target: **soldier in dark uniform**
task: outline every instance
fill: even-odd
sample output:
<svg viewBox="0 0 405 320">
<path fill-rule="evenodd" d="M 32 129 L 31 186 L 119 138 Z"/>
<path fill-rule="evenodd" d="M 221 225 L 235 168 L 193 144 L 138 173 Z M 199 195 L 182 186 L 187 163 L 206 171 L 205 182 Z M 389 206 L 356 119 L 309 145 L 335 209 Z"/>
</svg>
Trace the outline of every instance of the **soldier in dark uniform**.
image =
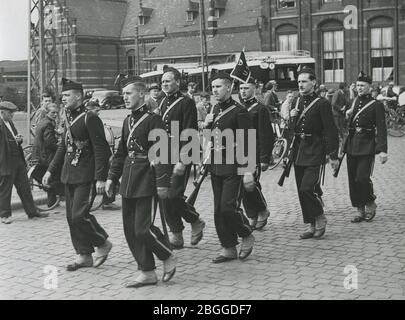
<svg viewBox="0 0 405 320">
<path fill-rule="evenodd" d="M 43 179 L 43 184 L 48 186 L 50 177 L 61 170 L 61 181 L 65 186 L 67 220 L 69 225 L 73 246 L 78 256 L 75 262 L 67 266 L 67 271 L 74 271 L 83 267 L 100 266 L 107 258 L 112 246 L 107 234 L 99 224 L 94 216 L 89 213 L 90 207 L 89 200 L 92 188 L 99 194 L 103 194 L 105 190 L 105 182 L 108 171 L 108 163 L 111 152 L 105 137 L 103 123 L 95 113 L 86 114 L 83 102 L 83 89 L 81 84 L 62 78 L 62 101 L 66 108 L 67 120 L 66 127 L 57 151 Z M 96 250 L 94 265 L 92 254 Z"/>
<path fill-rule="evenodd" d="M 238 256 L 236 246 L 238 242 L 238 236 L 242 238 L 241 248 L 239 254 L 239 259 L 246 259 L 252 252 L 255 239 L 248 221 L 240 208 L 243 186 L 248 190 L 252 190 L 255 186 L 253 174 L 256 162 L 256 154 L 253 155 L 253 170 L 249 172 L 249 168 L 244 168 L 244 164 L 238 163 L 236 153 L 242 151 L 241 146 L 236 144 L 236 130 L 243 130 L 244 136 L 244 150 L 247 150 L 248 139 L 247 134 L 248 130 L 252 129 L 250 117 L 247 110 L 231 98 L 232 81 L 228 73 L 220 72 L 212 76 L 212 86 L 213 94 L 218 102 L 214 107 L 213 112 L 206 116 L 205 127 L 212 130 L 212 152 L 210 169 L 214 198 L 214 218 L 217 234 L 223 249 L 221 254 L 213 260 L 213 263 L 221 263 L 236 259 Z M 232 130 L 234 140 L 230 141 L 222 134 L 224 130 Z M 229 148 L 233 148 L 234 160 L 231 164 L 226 159 Z"/>
<path fill-rule="evenodd" d="M 11 216 L 11 203 L 12 189 L 14 185 L 20 198 L 25 211 L 29 219 L 37 217 L 41 218 L 49 215 L 44 213 L 39 213 L 35 205 L 31 191 L 30 185 L 27 176 L 26 165 L 23 152 L 21 145 L 23 141 L 23 137 L 17 131 L 12 121 L 13 113 L 19 109 L 12 102 L 2 101 L 0 104 L 0 211 L 1 223 L 8 224 L 12 223 Z"/>
<path fill-rule="evenodd" d="M 320 186 L 321 178 L 325 169 L 326 158 L 328 154 L 330 156 L 332 168 L 337 168 L 338 164 L 338 150 L 339 142 L 337 129 L 334 122 L 331 105 L 325 98 L 318 97 L 314 90 L 316 83 L 316 78 L 312 69 L 305 67 L 299 71 L 298 80 L 300 95 L 292 106 L 296 106 L 291 112 L 291 116 L 295 118 L 294 141 L 293 154 L 296 181 L 304 222 L 305 224 L 309 224 L 309 230 L 300 236 L 301 239 L 316 238 L 322 237 L 325 233 L 327 220 L 324 214 L 322 195 L 322 191 Z"/>
<path fill-rule="evenodd" d="M 241 83 L 239 87 L 241 96 L 244 106 L 248 110 L 253 127 L 256 131 L 256 160 L 257 162 L 255 175 L 255 186 L 252 192 L 245 190 L 243 197 L 243 203 L 247 215 L 251 222 L 252 229 L 260 230 L 265 226 L 270 215 L 265 198 L 264 197 L 261 190 L 261 186 L 259 181 L 261 173 L 268 169 L 270 162 L 275 139 L 273 129 L 271 125 L 269 113 L 265 106 L 258 101 L 255 96 L 256 85 L 254 80 L 251 76 L 247 84 Z"/>
<path fill-rule="evenodd" d="M 167 199 L 170 182 L 170 165 L 157 163 L 151 166 L 152 159 L 148 159 L 148 152 L 153 143 L 147 139 L 149 134 L 153 129 L 164 129 L 163 122 L 159 115 L 149 111 L 144 101 L 146 89 L 145 83 L 138 77 L 132 77 L 123 81 L 123 95 L 126 108 L 133 112 L 124 120 L 121 137 L 118 149 L 113 158 L 106 185 L 107 193 L 112 193 L 112 186 L 122 177 L 120 192 L 122 200 L 124 233 L 129 247 L 137 263 L 141 273 L 134 283 L 130 283 L 126 287 L 138 287 L 157 284 L 157 277 L 155 271 L 155 264 L 153 253 L 163 262 L 164 269 L 163 282 L 170 281 L 176 270 L 176 260 L 170 249 L 170 245 L 161 232 L 153 223 L 157 205 L 156 192 L 161 199 Z"/>
<path fill-rule="evenodd" d="M 193 129 L 197 134 L 197 112 L 195 102 L 191 99 L 181 94 L 179 88 L 181 75 L 179 71 L 173 68 L 166 68 L 162 78 L 162 89 L 165 94 L 165 98 L 161 102 L 159 107 L 155 112 L 161 115 L 166 129 L 169 135 L 169 139 L 175 139 L 179 146 L 178 151 L 170 147 L 169 156 L 169 161 L 172 165 L 171 183 L 169 197 L 166 201 L 160 202 L 160 206 L 164 206 L 163 210 L 167 217 L 167 222 L 171 232 L 170 239 L 173 248 L 178 249 L 183 248 L 184 242 L 182 232 L 184 228 L 182 219 L 191 224 L 191 245 L 197 245 L 203 236 L 203 230 L 205 226 L 205 222 L 199 216 L 194 207 L 186 203 L 184 195 L 188 180 L 191 168 L 191 164 L 184 165 L 181 160 L 181 148 L 189 142 L 185 141 L 180 141 L 178 133 L 172 131 L 172 125 L 178 125 L 178 132 L 180 133 L 186 129 Z M 177 154 L 179 158 L 172 158 L 172 154 Z"/>
<path fill-rule="evenodd" d="M 347 162 L 349 181 L 350 198 L 353 206 L 357 208 L 358 214 L 351 222 L 356 223 L 363 221 L 371 221 L 374 217 L 376 213 L 376 209 L 375 198 L 371 176 L 375 158 L 375 154 L 379 154 L 382 165 L 388 160 L 387 151 L 387 132 L 385 118 L 385 111 L 382 103 L 371 98 L 371 89 L 372 79 L 361 72 L 357 80 L 357 88 L 358 96 L 354 101 L 352 107 L 348 110 L 347 115 L 349 119 L 349 133 L 345 145 L 345 151 L 347 154 Z"/>
</svg>

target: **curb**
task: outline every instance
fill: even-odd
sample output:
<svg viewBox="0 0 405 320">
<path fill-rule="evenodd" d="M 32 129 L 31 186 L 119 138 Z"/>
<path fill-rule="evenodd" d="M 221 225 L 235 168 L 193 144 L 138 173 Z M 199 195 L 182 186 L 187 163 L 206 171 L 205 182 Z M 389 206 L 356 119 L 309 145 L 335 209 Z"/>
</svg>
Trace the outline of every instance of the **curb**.
<svg viewBox="0 0 405 320">
<path fill-rule="evenodd" d="M 34 199 L 35 206 L 36 205 L 42 205 L 47 204 L 47 197 L 46 195 Z M 21 201 L 20 199 L 17 201 L 15 201 L 11 203 L 11 210 L 18 210 L 23 208 L 23 206 Z"/>
</svg>

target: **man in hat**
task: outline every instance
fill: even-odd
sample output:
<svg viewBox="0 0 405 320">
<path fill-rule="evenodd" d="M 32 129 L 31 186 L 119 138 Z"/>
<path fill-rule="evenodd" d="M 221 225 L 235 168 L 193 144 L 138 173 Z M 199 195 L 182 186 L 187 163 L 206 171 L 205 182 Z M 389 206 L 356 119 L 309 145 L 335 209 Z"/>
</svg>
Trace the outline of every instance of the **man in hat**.
<svg viewBox="0 0 405 320">
<path fill-rule="evenodd" d="M 146 101 L 147 106 L 149 111 L 154 112 L 158 107 L 161 101 L 162 97 L 162 92 L 160 87 L 159 84 L 155 83 L 151 84 L 148 89 L 149 97 Z"/>
<path fill-rule="evenodd" d="M 316 82 L 316 78 L 313 70 L 307 67 L 299 69 L 298 82 L 300 95 L 293 104 L 294 108 L 291 112 L 291 117 L 295 117 L 294 122 L 294 131 L 293 158 L 294 168 L 300 203 L 303 215 L 304 223 L 309 225 L 308 230 L 299 236 L 301 239 L 320 238 L 324 235 L 326 228 L 327 221 L 324 212 L 324 205 L 322 200 L 321 179 L 325 170 L 325 166 L 327 155 L 331 160 L 331 164 L 333 168 L 337 168 L 338 164 L 338 133 L 333 118 L 332 109 L 330 103 L 324 98 L 318 97 L 315 91 Z"/>
<path fill-rule="evenodd" d="M 197 84 L 194 82 L 189 82 L 188 85 L 187 93 L 186 94 L 190 99 L 195 100 L 194 97 L 194 96 L 196 92 Z"/>
<path fill-rule="evenodd" d="M 278 97 L 276 93 L 277 87 L 277 82 L 273 80 L 271 80 L 264 86 L 267 91 L 264 96 L 264 104 L 271 112 L 279 110 L 280 104 Z"/>
<path fill-rule="evenodd" d="M 109 146 L 106 140 L 102 120 L 94 113 L 86 113 L 85 107 L 83 103 L 83 89 L 81 84 L 62 78 L 62 101 L 66 110 L 66 127 L 57 151 L 43 179 L 43 184 L 47 186 L 52 175 L 61 170 L 61 182 L 65 184 L 66 206 L 67 219 L 74 248 L 78 256 L 75 262 L 67 266 L 67 271 L 73 271 L 85 267 L 97 267 L 104 263 L 112 247 L 111 242 L 107 239 L 108 235 L 98 223 L 95 217 L 90 214 L 90 197 L 91 193 L 103 194 L 105 190 L 105 183 L 108 171 L 108 163 L 111 153 Z M 91 254 L 96 251 L 94 262 Z"/>
<path fill-rule="evenodd" d="M 339 83 L 339 89 L 333 94 L 332 101 L 332 108 L 335 124 L 338 130 L 339 138 L 339 154 L 343 153 L 343 141 L 346 135 L 345 124 L 345 114 L 348 108 L 348 104 L 346 92 L 346 87 L 347 87 L 345 83 Z"/>
<path fill-rule="evenodd" d="M 181 161 L 181 148 L 189 142 L 187 141 L 181 141 L 178 134 L 187 129 L 193 129 L 197 134 L 197 112 L 194 100 L 181 94 L 179 90 L 181 75 L 179 71 L 174 68 L 166 68 L 162 77 L 162 89 L 165 95 L 157 111 L 161 116 L 163 120 L 165 129 L 169 135 L 169 139 L 176 139 L 169 144 L 179 146 L 169 149 L 169 163 L 171 163 L 171 183 L 169 195 L 169 199 L 160 202 L 160 207 L 164 206 L 163 210 L 167 216 L 167 222 L 171 232 L 170 239 L 173 248 L 180 249 L 184 247 L 183 233 L 184 225 L 182 219 L 191 224 L 191 245 L 197 245 L 203 237 L 203 230 L 205 227 L 205 223 L 200 217 L 195 208 L 186 202 L 184 195 L 191 168 L 191 164 L 184 165 Z M 179 155 L 180 159 L 172 158 L 173 153 Z M 172 126 L 178 127 L 177 133 L 172 131 Z"/>
<path fill-rule="evenodd" d="M 252 191 L 244 190 L 243 201 L 247 216 L 250 220 L 252 229 L 261 230 L 267 223 L 268 218 L 270 215 L 266 201 L 261 190 L 260 179 L 261 172 L 267 170 L 270 164 L 275 137 L 270 121 L 270 117 L 266 107 L 257 100 L 255 96 L 256 86 L 256 82 L 254 78 L 250 77 L 247 83 L 241 83 L 239 87 L 243 105 L 247 109 L 250 116 L 253 127 L 256 131 L 256 162 L 257 160 L 256 171 L 254 174 L 255 180 L 255 186 Z"/>
<path fill-rule="evenodd" d="M 24 209 L 29 219 L 37 217 L 42 218 L 49 214 L 39 213 L 35 206 L 30 186 L 27 175 L 25 159 L 21 145 L 23 141 L 23 137 L 17 131 L 12 121 L 14 112 L 19 109 L 11 102 L 3 100 L 0 104 L 0 212 L 1 222 L 5 224 L 12 224 L 11 213 L 11 198 L 13 185 L 15 186 L 22 203 Z"/>
<path fill-rule="evenodd" d="M 164 273 L 162 281 L 167 282 L 172 278 L 176 270 L 176 260 L 170 248 L 170 244 L 159 229 L 153 224 L 156 212 L 157 196 L 162 199 L 167 198 L 170 182 L 169 178 L 171 166 L 167 164 L 153 163 L 153 159 L 148 158 L 149 149 L 153 146 L 153 141 L 149 141 L 148 136 L 152 130 L 164 128 L 163 122 L 160 116 L 149 111 L 145 103 L 146 86 L 141 77 L 126 78 L 122 83 L 124 101 L 127 109 L 132 113 L 126 117 L 123 123 L 121 138 L 118 149 L 113 158 L 112 165 L 109 171 L 106 187 L 107 193 L 112 193 L 113 186 L 122 177 L 120 192 L 122 196 L 122 204 L 124 231 L 128 245 L 137 263 L 141 273 L 135 281 L 126 286 L 136 288 L 148 285 L 154 285 L 158 283 L 153 254 L 163 261 Z"/>
<path fill-rule="evenodd" d="M 213 112 L 206 116 L 205 127 L 211 129 L 212 147 L 210 170 L 212 187 L 214 195 L 214 218 L 217 234 L 223 250 L 217 257 L 213 259 L 213 263 L 221 263 L 237 259 L 238 255 L 236 247 L 238 243 L 238 237 L 243 238 L 238 258 L 245 260 L 252 252 L 255 239 L 248 221 L 240 207 L 243 189 L 242 182 L 246 190 L 252 191 L 255 186 L 253 171 L 249 172 L 245 165 L 238 162 L 237 152 L 247 151 L 248 138 L 247 134 L 249 129 L 252 129 L 250 117 L 248 111 L 231 98 L 232 79 L 227 72 L 220 72 L 213 75 L 211 82 L 213 94 L 218 103 L 214 107 Z M 242 145 L 236 143 L 236 130 L 242 130 L 244 139 Z M 227 153 L 232 149 L 234 162 L 227 161 Z M 232 140 L 223 132 L 225 131 L 234 133 Z M 257 157 L 256 154 L 247 157 Z"/>
<path fill-rule="evenodd" d="M 347 114 L 349 126 L 349 133 L 345 145 L 345 151 L 347 154 L 347 163 L 349 182 L 350 199 L 353 207 L 357 208 L 358 213 L 351 222 L 358 223 L 364 221 L 371 221 L 375 216 L 377 206 L 375 202 L 376 197 L 374 194 L 371 178 L 375 157 L 377 153 L 382 164 L 386 163 L 388 159 L 387 150 L 387 132 L 385 118 L 385 111 L 382 103 L 372 98 L 371 93 L 371 89 L 372 79 L 363 72 L 361 72 L 358 77 L 356 86 L 358 95 Z"/>
</svg>

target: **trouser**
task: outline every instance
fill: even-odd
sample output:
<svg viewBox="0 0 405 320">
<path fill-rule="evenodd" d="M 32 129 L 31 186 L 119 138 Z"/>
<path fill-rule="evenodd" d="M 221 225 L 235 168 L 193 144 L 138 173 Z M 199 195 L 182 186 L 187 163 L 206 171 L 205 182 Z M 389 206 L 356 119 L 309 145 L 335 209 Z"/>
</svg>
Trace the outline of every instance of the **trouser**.
<svg viewBox="0 0 405 320">
<path fill-rule="evenodd" d="M 70 230 L 70 233 L 73 246 L 77 254 L 90 254 L 94 252 L 94 247 L 98 247 L 104 244 L 108 236 L 104 229 L 99 225 L 95 217 L 90 212 L 90 198 L 91 188 L 95 189 L 95 184 L 90 182 L 89 183 L 77 184 L 68 184 L 65 186 L 66 206 L 67 219 Z"/>
<path fill-rule="evenodd" d="M 303 216 L 304 223 L 315 223 L 316 218 L 324 213 L 323 206 L 321 198 L 322 194 L 322 190 L 320 186 L 321 176 L 321 165 L 317 166 L 304 167 L 295 165 L 294 167 L 297 187 L 298 191 L 299 199 Z"/>
<path fill-rule="evenodd" d="M 169 197 L 165 202 L 160 201 L 158 205 L 166 207 L 161 211 L 165 212 L 167 223 L 171 232 L 181 232 L 184 228 L 182 218 L 188 223 L 194 223 L 199 219 L 199 215 L 196 211 L 194 207 L 187 203 L 184 194 L 186 188 L 190 173 L 191 165 L 188 165 L 183 176 L 172 175 L 171 180 L 171 184 L 169 193 Z"/>
<path fill-rule="evenodd" d="M 157 201 L 153 196 L 148 197 L 136 198 L 131 199 L 127 198 L 122 198 L 123 225 L 125 237 L 129 247 L 138 265 L 138 270 L 147 271 L 151 271 L 155 269 L 155 262 L 153 254 L 157 256 L 159 260 L 166 260 L 171 254 L 170 245 L 158 227 L 154 226 L 153 224 L 155 217 Z"/>
<path fill-rule="evenodd" d="M 12 189 L 14 185 L 20 198 L 24 209 L 26 213 L 29 217 L 35 215 L 37 211 L 34 202 L 29 182 L 27 175 L 26 166 L 24 162 L 21 158 L 16 156 L 17 157 L 13 157 L 13 164 L 11 170 L 11 174 L 4 176 L 0 176 L 0 217 L 7 217 L 11 216 L 11 203 Z"/>
<path fill-rule="evenodd" d="M 211 173 L 211 180 L 214 196 L 214 220 L 217 233 L 219 239 L 222 247 L 227 248 L 235 247 L 238 243 L 238 236 L 243 238 L 249 236 L 252 232 L 247 219 L 240 208 L 242 187 L 242 177 L 237 175 L 227 176 L 217 176 Z"/>
<path fill-rule="evenodd" d="M 262 188 L 260 182 L 259 183 L 261 173 L 261 169 L 259 164 L 256 171 L 254 176 L 255 180 L 255 187 L 253 191 L 249 192 L 244 189 L 243 192 L 243 205 L 246 211 L 246 215 L 251 219 L 257 219 L 260 212 L 267 210 L 267 204 L 265 199 L 262 193 Z"/>
<path fill-rule="evenodd" d="M 376 198 L 373 189 L 373 184 L 371 178 L 370 179 L 373 169 L 375 155 L 357 156 L 352 156 L 347 153 L 347 161 L 349 184 L 349 190 L 351 202 L 353 207 L 364 207 L 368 203 L 373 202 Z"/>
</svg>

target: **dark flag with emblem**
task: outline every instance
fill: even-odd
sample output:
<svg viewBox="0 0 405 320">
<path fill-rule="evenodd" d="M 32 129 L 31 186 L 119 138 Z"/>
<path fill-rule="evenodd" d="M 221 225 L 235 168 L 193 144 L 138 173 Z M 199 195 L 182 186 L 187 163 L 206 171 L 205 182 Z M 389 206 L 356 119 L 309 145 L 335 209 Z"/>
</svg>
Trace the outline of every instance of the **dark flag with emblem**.
<svg viewBox="0 0 405 320">
<path fill-rule="evenodd" d="M 236 65 L 232 71 L 230 75 L 233 78 L 241 82 L 246 83 L 247 83 L 251 76 L 251 73 L 247 64 L 244 52 L 243 50 L 240 55 L 239 59 Z"/>
</svg>

